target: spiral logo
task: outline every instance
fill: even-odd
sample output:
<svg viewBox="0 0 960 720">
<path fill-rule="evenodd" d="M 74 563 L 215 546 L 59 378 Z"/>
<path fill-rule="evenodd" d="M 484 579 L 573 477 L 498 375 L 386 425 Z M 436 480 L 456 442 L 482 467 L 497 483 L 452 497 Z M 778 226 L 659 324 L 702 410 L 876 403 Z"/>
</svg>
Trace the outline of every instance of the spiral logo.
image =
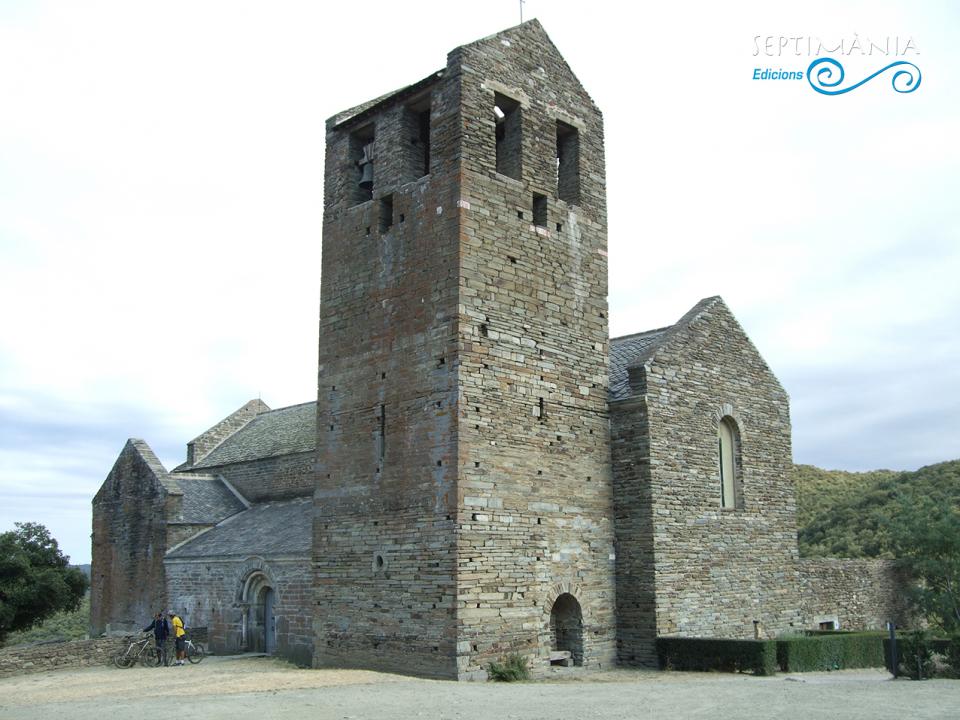
<svg viewBox="0 0 960 720">
<path fill-rule="evenodd" d="M 905 61 L 894 62 L 884 67 L 857 83 L 844 88 L 839 87 L 843 83 L 845 74 L 841 63 L 831 58 L 821 58 L 814 61 L 808 66 L 807 73 L 808 82 L 815 91 L 825 95 L 838 95 L 846 93 L 859 87 L 892 68 L 901 67 L 891 76 L 891 85 L 894 91 L 902 94 L 911 93 L 918 89 L 921 83 L 921 73 L 919 68 L 912 63 Z"/>
</svg>

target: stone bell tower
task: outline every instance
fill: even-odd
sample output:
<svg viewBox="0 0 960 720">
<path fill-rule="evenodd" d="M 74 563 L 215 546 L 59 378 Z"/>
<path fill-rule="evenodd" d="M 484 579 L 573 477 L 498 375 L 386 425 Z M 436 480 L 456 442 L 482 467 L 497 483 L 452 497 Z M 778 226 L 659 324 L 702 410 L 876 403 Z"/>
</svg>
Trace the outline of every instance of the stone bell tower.
<svg viewBox="0 0 960 720">
<path fill-rule="evenodd" d="M 453 678 L 482 677 L 488 662 L 517 651 L 537 665 L 563 655 L 576 664 L 613 664 L 615 653 L 613 522 L 607 405 L 608 371 L 606 212 L 602 116 L 536 20 L 453 50 L 444 69 L 401 90 L 333 116 L 327 123 L 318 394 L 318 452 L 313 541 L 315 664 L 365 667 Z"/>
</svg>

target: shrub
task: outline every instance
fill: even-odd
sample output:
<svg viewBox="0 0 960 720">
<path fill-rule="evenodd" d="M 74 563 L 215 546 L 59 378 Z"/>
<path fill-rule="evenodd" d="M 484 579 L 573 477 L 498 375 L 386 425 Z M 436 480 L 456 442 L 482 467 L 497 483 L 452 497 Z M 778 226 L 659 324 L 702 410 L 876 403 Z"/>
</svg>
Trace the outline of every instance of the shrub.
<svg viewBox="0 0 960 720">
<path fill-rule="evenodd" d="M 950 637 L 949 642 L 943 650 L 942 655 L 945 664 L 948 666 L 951 677 L 956 678 L 960 678 L 960 631 L 957 631 Z"/>
<path fill-rule="evenodd" d="M 491 662 L 488 668 L 488 674 L 490 679 L 501 682 L 508 682 L 529 680 L 530 676 L 526 658 L 516 653 L 512 653 L 503 658 L 503 662 Z"/>
<path fill-rule="evenodd" d="M 777 639 L 777 660 L 781 670 L 791 672 L 820 671 L 885 666 L 883 635 L 879 633 L 846 633 L 826 634 L 817 632 L 802 636 Z"/>
<path fill-rule="evenodd" d="M 749 672 L 759 675 L 774 675 L 777 668 L 777 657 L 776 642 L 769 640 L 743 640 L 696 638 L 662 637 L 657 639 L 657 652 L 661 668 L 668 669 L 696 671 Z"/>
<path fill-rule="evenodd" d="M 929 679 L 933 673 L 933 649 L 931 641 L 927 633 L 921 629 L 905 634 L 899 641 L 899 670 L 901 674 L 915 680 Z"/>
</svg>

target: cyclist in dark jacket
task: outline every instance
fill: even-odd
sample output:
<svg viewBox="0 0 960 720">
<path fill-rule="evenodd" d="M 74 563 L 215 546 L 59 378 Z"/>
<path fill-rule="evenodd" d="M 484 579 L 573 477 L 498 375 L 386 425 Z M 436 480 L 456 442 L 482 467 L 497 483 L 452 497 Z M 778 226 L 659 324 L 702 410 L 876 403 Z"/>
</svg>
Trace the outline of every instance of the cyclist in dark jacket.
<svg viewBox="0 0 960 720">
<path fill-rule="evenodd" d="M 166 641 L 170 633 L 170 625 L 161 612 L 158 612 L 150 625 L 144 628 L 143 632 L 148 632 L 152 630 L 154 634 L 158 661 L 162 661 L 164 653 Z"/>
</svg>

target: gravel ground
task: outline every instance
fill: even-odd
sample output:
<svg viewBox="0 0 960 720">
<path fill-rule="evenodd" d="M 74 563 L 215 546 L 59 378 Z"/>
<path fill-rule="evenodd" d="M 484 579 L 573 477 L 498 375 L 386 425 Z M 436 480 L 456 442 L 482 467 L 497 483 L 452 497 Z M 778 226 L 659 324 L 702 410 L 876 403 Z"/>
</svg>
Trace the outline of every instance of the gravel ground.
<svg viewBox="0 0 960 720">
<path fill-rule="evenodd" d="M 271 658 L 211 657 L 199 665 L 152 669 L 87 668 L 0 679 L 0 720 L 105 720 L 119 717 L 154 718 L 182 717 L 238 720 L 288 718 L 375 720 L 418 718 L 460 720 L 534 720 L 557 718 L 580 720 L 662 718 L 801 718 L 805 719 L 960 718 L 960 681 L 935 680 L 925 682 L 893 681 L 882 671 L 851 671 L 758 678 L 744 675 L 680 673 L 623 670 L 589 673 L 566 668 L 541 681 L 516 684 L 468 683 L 422 680 L 395 675 L 355 670 L 303 670 Z"/>
</svg>

